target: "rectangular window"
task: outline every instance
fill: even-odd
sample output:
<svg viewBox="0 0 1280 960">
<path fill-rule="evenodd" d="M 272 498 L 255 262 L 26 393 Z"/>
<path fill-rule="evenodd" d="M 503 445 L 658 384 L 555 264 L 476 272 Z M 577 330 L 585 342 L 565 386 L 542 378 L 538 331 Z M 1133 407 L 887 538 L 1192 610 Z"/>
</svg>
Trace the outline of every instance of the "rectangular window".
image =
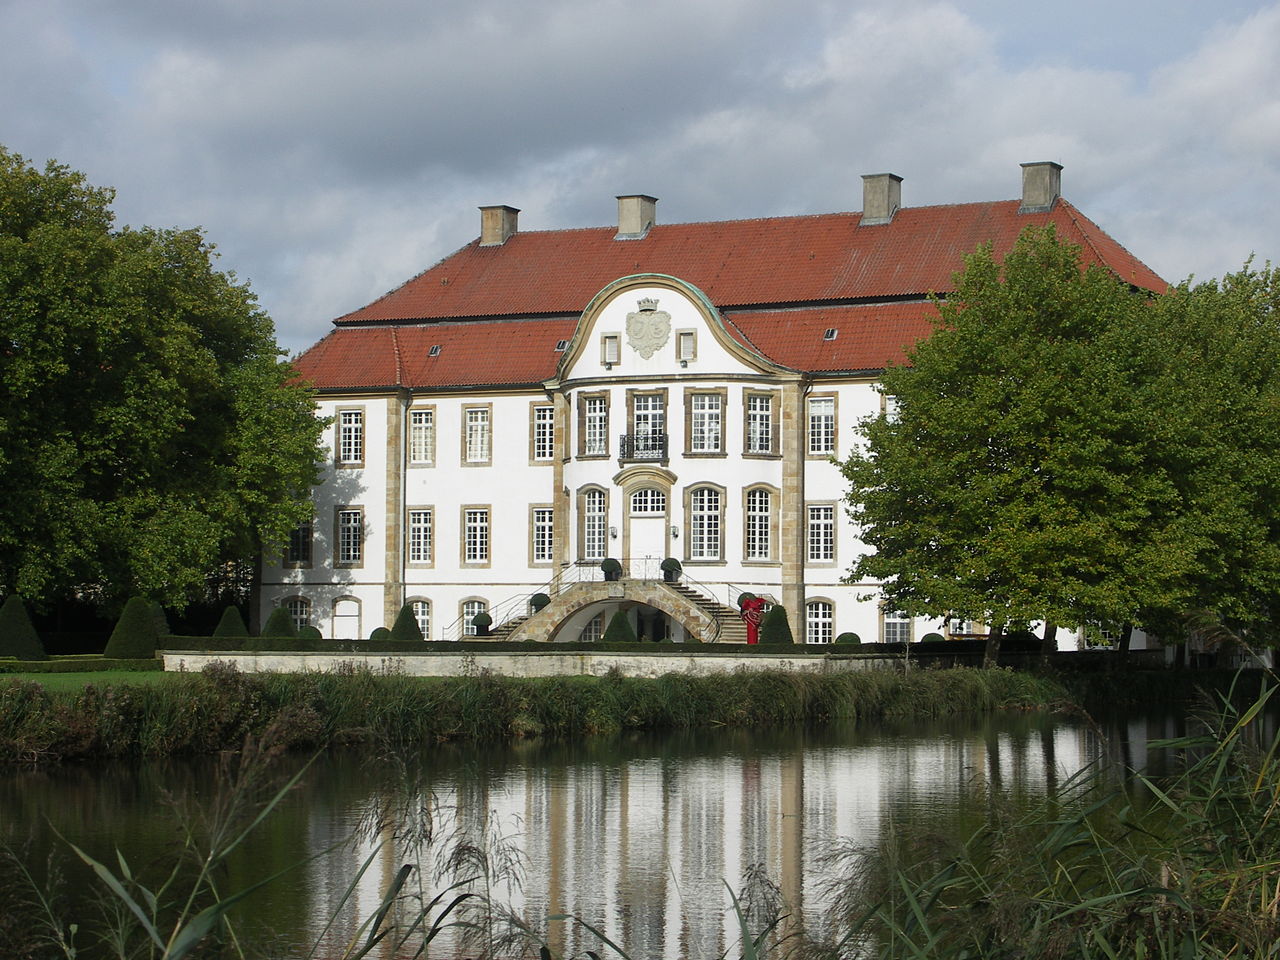
<svg viewBox="0 0 1280 960">
<path fill-rule="evenodd" d="M 553 510 L 549 508 L 535 508 L 532 512 L 532 560 L 536 563 L 551 562 L 554 558 L 554 528 L 553 524 L 554 518 Z"/>
<path fill-rule="evenodd" d="M 723 450 L 722 439 L 723 414 L 722 409 L 722 396 L 718 394 L 693 394 L 690 398 L 690 432 L 689 449 L 691 453 L 719 453 Z"/>
<path fill-rule="evenodd" d="M 416 600 L 412 602 L 412 610 L 418 626 L 423 636 L 424 640 L 430 640 L 431 616 L 431 606 L 430 601 L 424 600 Z"/>
<path fill-rule="evenodd" d="M 581 454 L 585 456 L 606 456 L 608 451 L 607 437 L 608 433 L 608 406 L 606 396 L 586 397 L 582 402 L 582 443 Z"/>
<path fill-rule="evenodd" d="M 760 489 L 747 491 L 746 506 L 746 531 L 745 556 L 747 560 L 769 560 L 771 556 L 771 495 L 769 491 Z"/>
<path fill-rule="evenodd" d="M 489 561 L 490 539 L 490 523 L 489 510 L 485 508 L 470 508 L 464 510 L 464 563 L 483 563 Z"/>
<path fill-rule="evenodd" d="M 758 394 L 749 394 L 746 399 L 746 433 L 745 452 L 749 454 L 774 454 L 773 428 L 774 424 L 773 409 L 773 396 Z"/>
<path fill-rule="evenodd" d="M 535 461 L 552 461 L 555 452 L 554 439 L 554 428 L 555 412 L 553 406 L 534 406 L 533 411 L 531 446 L 531 459 Z"/>
<path fill-rule="evenodd" d="M 344 465 L 358 465 L 364 462 L 364 428 L 363 411 L 355 410 L 339 411 L 338 436 L 338 463 Z"/>
<path fill-rule="evenodd" d="M 807 512 L 807 528 L 808 560 L 818 562 L 835 560 L 835 506 L 829 505 L 809 505 Z"/>
<path fill-rule="evenodd" d="M 429 465 L 434 462 L 435 438 L 434 410 L 411 410 L 410 415 L 410 434 L 409 439 L 410 463 L 417 465 Z"/>
<path fill-rule="evenodd" d="M 677 334 L 677 359 L 686 362 L 691 361 L 696 359 L 696 335 L 694 331 L 682 331 Z"/>
<path fill-rule="evenodd" d="M 617 334 L 602 335 L 601 342 L 601 349 L 602 363 L 612 365 L 620 362 L 620 338 Z"/>
<path fill-rule="evenodd" d="M 433 554 L 433 515 L 431 509 L 413 509 L 408 512 L 408 559 L 410 563 L 431 563 Z"/>
<path fill-rule="evenodd" d="M 582 560 L 603 560 L 606 555 L 608 536 L 607 505 L 605 493 L 601 490 L 588 490 L 582 496 Z"/>
<path fill-rule="evenodd" d="M 363 527 L 363 511 L 358 508 L 340 508 L 337 512 L 337 563 L 344 565 L 359 566 L 362 562 L 364 532 Z"/>
<path fill-rule="evenodd" d="M 490 408 L 466 408 L 464 412 L 465 420 L 465 462 L 472 464 L 490 463 L 491 458 Z"/>
<path fill-rule="evenodd" d="M 815 397 L 808 400 L 808 454 L 814 456 L 828 456 L 835 453 L 835 397 Z"/>
<path fill-rule="evenodd" d="M 629 398 L 631 405 L 632 432 L 624 445 L 621 456 L 628 459 L 665 459 L 667 454 L 666 409 L 666 394 L 632 394 Z"/>
<path fill-rule="evenodd" d="M 824 601 L 812 601 L 806 605 L 806 643 L 813 644 L 832 644 L 834 620 L 832 604 Z"/>
<path fill-rule="evenodd" d="M 312 560 L 313 525 L 310 520 L 291 530 L 289 541 L 285 551 L 284 561 L 286 565 L 305 566 L 310 565 Z"/>
<path fill-rule="evenodd" d="M 310 625 L 311 611 L 310 601 L 304 598 L 298 597 L 287 600 L 287 607 L 293 621 L 295 631 Z"/>
</svg>

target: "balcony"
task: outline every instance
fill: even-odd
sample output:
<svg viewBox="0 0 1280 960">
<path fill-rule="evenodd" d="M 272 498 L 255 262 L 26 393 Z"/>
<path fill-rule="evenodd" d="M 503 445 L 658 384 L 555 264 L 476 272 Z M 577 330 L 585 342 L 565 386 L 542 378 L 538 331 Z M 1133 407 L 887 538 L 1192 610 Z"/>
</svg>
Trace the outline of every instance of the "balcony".
<svg viewBox="0 0 1280 960">
<path fill-rule="evenodd" d="M 648 433 L 644 434 L 622 434 L 619 439 L 619 456 L 620 460 L 645 461 L 665 461 L 668 455 L 668 435 L 664 433 Z"/>
</svg>

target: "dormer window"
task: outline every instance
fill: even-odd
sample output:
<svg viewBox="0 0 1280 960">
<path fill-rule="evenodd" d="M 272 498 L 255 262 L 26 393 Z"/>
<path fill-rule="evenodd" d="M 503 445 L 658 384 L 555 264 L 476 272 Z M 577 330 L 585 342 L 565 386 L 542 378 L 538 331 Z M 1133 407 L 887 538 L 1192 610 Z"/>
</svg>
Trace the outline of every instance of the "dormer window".
<svg viewBox="0 0 1280 960">
<path fill-rule="evenodd" d="M 837 328 L 827 328 L 823 335 L 823 341 L 832 341 L 837 338 L 838 330 Z"/>
<path fill-rule="evenodd" d="M 438 344 L 431 346 L 428 352 L 428 356 L 433 358 L 439 356 L 442 350 L 442 346 Z"/>
<path fill-rule="evenodd" d="M 680 331 L 677 335 L 677 359 L 683 363 L 686 363 L 696 359 L 696 335 L 694 331 Z"/>
<path fill-rule="evenodd" d="M 566 350 L 569 342 L 567 339 L 561 339 L 556 342 L 555 348 L 555 352 L 561 353 Z"/>
<path fill-rule="evenodd" d="M 602 363 L 609 367 L 620 362 L 620 336 L 615 334 L 607 334 L 601 337 L 601 355 Z"/>
</svg>

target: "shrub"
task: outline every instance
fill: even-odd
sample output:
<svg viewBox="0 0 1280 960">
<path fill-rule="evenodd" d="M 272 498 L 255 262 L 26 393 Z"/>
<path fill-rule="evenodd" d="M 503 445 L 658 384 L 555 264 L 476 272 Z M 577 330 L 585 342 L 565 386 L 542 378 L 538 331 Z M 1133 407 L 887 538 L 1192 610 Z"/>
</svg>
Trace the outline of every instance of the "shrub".
<svg viewBox="0 0 1280 960">
<path fill-rule="evenodd" d="M 778 604 L 771 607 L 762 620 L 760 632 L 760 643 L 765 644 L 793 644 L 794 640 L 785 607 Z"/>
<path fill-rule="evenodd" d="M 323 640 L 323 636 L 320 630 L 315 626 L 308 624 L 298 629 L 298 639 L 304 641 L 312 641 Z"/>
<path fill-rule="evenodd" d="M 624 611 L 618 610 L 611 619 L 602 637 L 602 641 L 607 643 L 618 642 L 637 642 L 637 637 L 630 623 L 629 618 Z"/>
<path fill-rule="evenodd" d="M 550 602 L 550 598 L 548 594 L 540 592 L 532 595 L 529 602 L 532 610 L 535 613 L 546 607 Z"/>
<path fill-rule="evenodd" d="M 229 605 L 224 611 L 218 624 L 213 632 L 212 636 L 219 638 L 246 638 L 250 635 L 239 609 L 233 605 Z"/>
<path fill-rule="evenodd" d="M 264 638 L 283 638 L 290 639 L 298 637 L 292 616 L 286 607 L 276 607 L 272 611 L 259 635 Z"/>
<path fill-rule="evenodd" d="M 369 639 L 372 641 L 382 641 L 391 639 L 391 631 L 384 626 L 379 626 L 370 633 Z"/>
<path fill-rule="evenodd" d="M 835 640 L 835 644 L 853 644 L 860 645 L 862 642 L 858 634 L 851 632 L 844 632 L 837 636 Z"/>
<path fill-rule="evenodd" d="M 47 656 L 40 639 L 29 617 L 21 597 L 16 593 L 10 595 L 0 607 L 0 656 L 16 658 L 20 660 L 33 661 L 46 660 Z"/>
<path fill-rule="evenodd" d="M 922 642 L 935 642 L 944 641 L 945 638 L 940 634 L 935 632 L 931 632 L 922 637 Z"/>
<path fill-rule="evenodd" d="M 154 658 L 159 637 L 153 605 L 143 598 L 133 597 L 126 604 L 104 650 L 104 657 L 115 659 L 143 659 Z"/>
<path fill-rule="evenodd" d="M 406 603 L 401 608 L 389 632 L 390 639 L 408 641 L 423 641 L 424 637 L 415 614 L 411 603 Z"/>
</svg>

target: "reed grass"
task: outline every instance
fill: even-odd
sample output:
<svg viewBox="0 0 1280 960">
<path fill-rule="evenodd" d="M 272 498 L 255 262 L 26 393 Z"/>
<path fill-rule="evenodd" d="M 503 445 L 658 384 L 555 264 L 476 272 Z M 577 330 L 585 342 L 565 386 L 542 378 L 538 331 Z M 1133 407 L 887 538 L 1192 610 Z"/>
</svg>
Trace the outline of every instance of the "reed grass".
<svg viewBox="0 0 1280 960">
<path fill-rule="evenodd" d="M 462 678 L 420 678 L 360 669 L 308 674 L 244 674 L 228 664 L 215 664 L 197 674 L 175 675 L 164 684 L 105 683 L 58 690 L 30 680 L 0 679 L 0 762 L 199 755 L 237 748 L 246 736 L 259 736 L 270 726 L 278 743 L 297 750 L 347 743 L 427 744 L 446 741 L 491 742 L 537 736 L 565 738 L 633 730 L 677 730 L 703 727 L 822 723 L 836 719 L 925 718 L 957 713 L 1052 705 L 1066 696 L 1056 680 L 1005 670 L 980 671 L 968 669 L 810 674 L 756 671 L 711 677 L 671 674 L 653 680 L 612 674 L 604 677 L 507 678 L 484 672 Z"/>
</svg>

